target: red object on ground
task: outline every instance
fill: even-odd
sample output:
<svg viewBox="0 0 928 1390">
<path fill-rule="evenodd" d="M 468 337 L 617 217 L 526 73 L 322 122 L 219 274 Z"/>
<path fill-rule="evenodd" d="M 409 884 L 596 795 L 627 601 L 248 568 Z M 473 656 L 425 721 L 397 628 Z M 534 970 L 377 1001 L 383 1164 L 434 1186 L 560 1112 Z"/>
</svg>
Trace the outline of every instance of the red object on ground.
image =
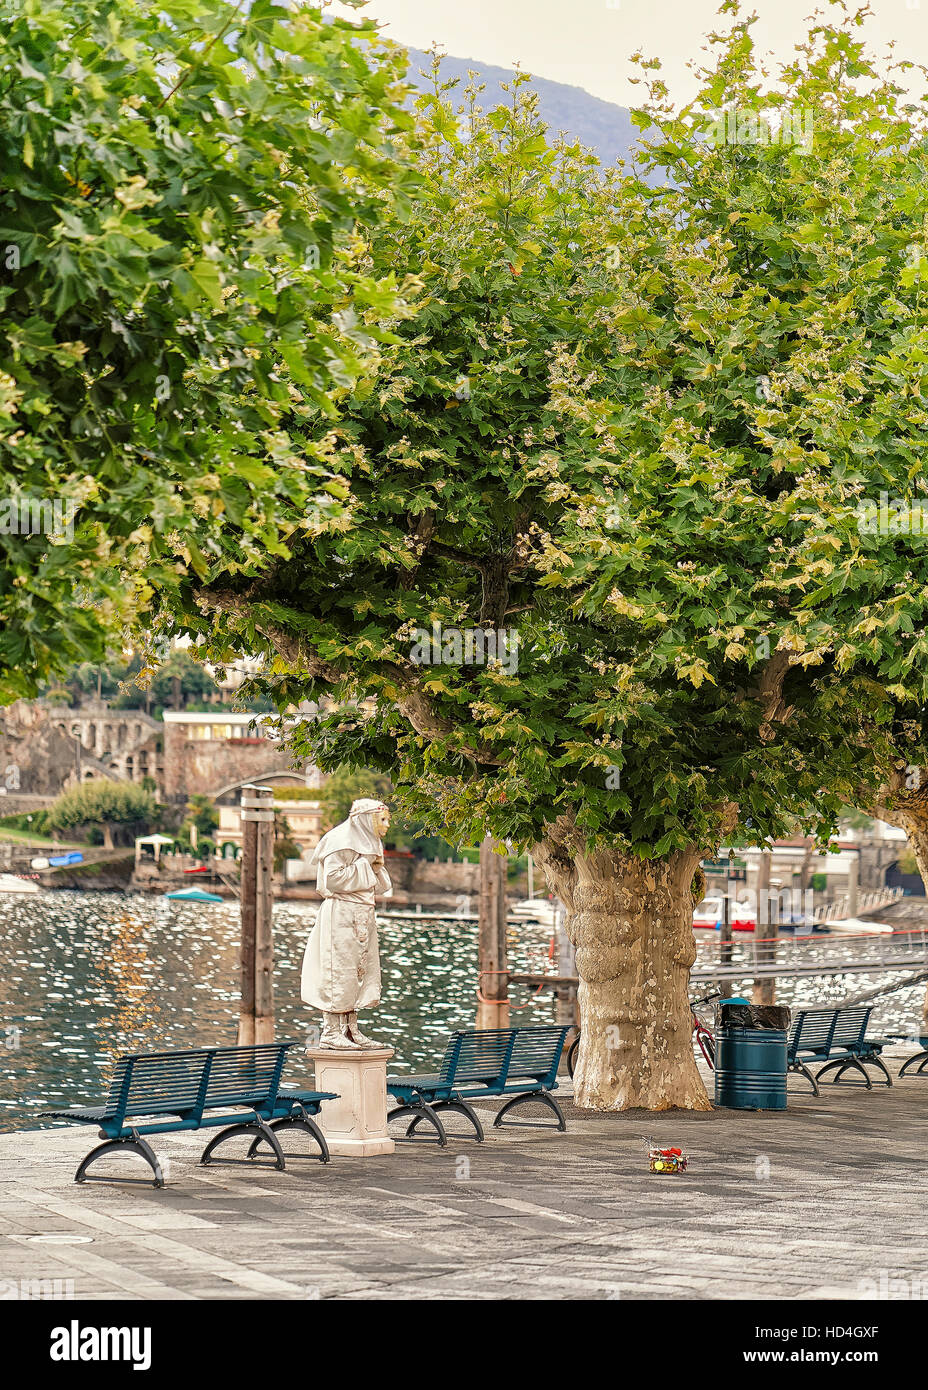
<svg viewBox="0 0 928 1390">
<path fill-rule="evenodd" d="M 182 871 L 186 874 L 200 874 L 209 872 L 209 871 L 206 865 L 184 870 Z"/>
</svg>

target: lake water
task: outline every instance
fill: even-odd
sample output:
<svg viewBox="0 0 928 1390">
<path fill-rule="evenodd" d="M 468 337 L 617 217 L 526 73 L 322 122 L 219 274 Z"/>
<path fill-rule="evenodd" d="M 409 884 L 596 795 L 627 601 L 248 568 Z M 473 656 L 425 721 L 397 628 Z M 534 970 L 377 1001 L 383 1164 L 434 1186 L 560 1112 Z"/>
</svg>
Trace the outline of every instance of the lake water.
<svg viewBox="0 0 928 1390">
<path fill-rule="evenodd" d="M 239 913 L 237 904 L 178 904 L 147 895 L 64 893 L 0 897 L 0 1045 L 0 1131 L 39 1124 L 40 1110 L 96 1102 L 105 1094 L 112 1062 L 120 1053 L 235 1043 L 237 1026 Z M 412 918 L 381 920 L 379 930 L 384 989 L 381 1006 L 361 1017 L 365 1029 L 395 1046 L 392 1072 L 433 1070 L 451 1029 L 475 1026 L 476 926 L 471 922 L 428 923 Z M 314 908 L 303 903 L 279 903 L 274 906 L 276 1036 L 303 1039 L 320 1018 L 299 999 L 299 970 Z M 878 978 L 854 974 L 778 982 L 780 1001 L 830 1004 L 881 982 Z M 873 1031 L 916 1029 L 924 987 L 917 984 L 876 1002 Z M 510 934 L 510 960 L 514 970 L 538 969 L 547 949 L 548 930 L 521 925 Z M 511 1016 L 514 1023 L 554 1021 L 554 1001 L 547 992 Z M 288 1081 L 310 1081 L 309 1066 L 297 1048 L 285 1072 Z M 513 985 L 513 1001 L 528 1001 L 528 990 Z"/>
<path fill-rule="evenodd" d="M 40 1110 L 91 1103 L 105 1096 L 111 1064 L 120 1053 L 236 1043 L 239 995 L 238 956 L 240 922 L 238 904 L 180 904 L 149 896 L 59 892 L 19 897 L 0 895 L 0 1045 L 0 1131 L 55 1122 L 38 1120 Z M 475 1026 L 476 924 L 465 922 L 425 923 L 412 919 L 379 921 L 383 988 L 381 1006 L 362 1015 L 363 1028 L 396 1048 L 391 1072 L 433 1070 L 451 1030 Z M 274 905 L 276 1037 L 302 1039 L 322 1018 L 300 1001 L 299 984 L 302 956 L 315 905 L 283 902 Z M 527 969 L 527 949 L 546 949 L 548 933 L 541 928 L 521 928 L 511 947 L 515 964 Z M 311 1066 L 296 1048 L 284 1075 L 291 1081 L 311 1081 Z M 553 1000 L 544 996 L 514 1018 L 553 1021 Z"/>
</svg>

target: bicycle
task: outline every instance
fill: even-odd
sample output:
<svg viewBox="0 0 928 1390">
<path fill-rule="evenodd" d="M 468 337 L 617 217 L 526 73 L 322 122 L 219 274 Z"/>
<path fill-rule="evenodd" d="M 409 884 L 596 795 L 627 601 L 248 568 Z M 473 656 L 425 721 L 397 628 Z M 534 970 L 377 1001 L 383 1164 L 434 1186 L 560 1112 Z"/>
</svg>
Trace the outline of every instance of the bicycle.
<svg viewBox="0 0 928 1390">
<path fill-rule="evenodd" d="M 691 1003 L 692 1031 L 695 1045 L 698 1045 L 703 1057 L 710 1069 L 714 1069 L 715 1049 L 714 1034 L 695 1012 L 697 1008 L 708 1003 L 712 1000 L 721 997 L 721 991 L 715 991 Z M 568 1074 L 573 1079 L 581 1035 L 579 1030 L 567 1051 L 566 1058 Z"/>
</svg>

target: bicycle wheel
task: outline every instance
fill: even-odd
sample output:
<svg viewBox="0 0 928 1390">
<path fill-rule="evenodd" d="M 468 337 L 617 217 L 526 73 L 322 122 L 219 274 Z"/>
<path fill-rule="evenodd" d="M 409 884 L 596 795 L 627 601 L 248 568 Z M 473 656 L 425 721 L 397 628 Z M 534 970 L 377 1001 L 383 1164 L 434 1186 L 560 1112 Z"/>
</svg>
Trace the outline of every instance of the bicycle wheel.
<svg viewBox="0 0 928 1390">
<path fill-rule="evenodd" d="M 566 1058 L 568 1074 L 573 1079 L 580 1040 L 580 1035 L 578 1031 L 577 1037 L 573 1041 L 568 1049 Z"/>
</svg>

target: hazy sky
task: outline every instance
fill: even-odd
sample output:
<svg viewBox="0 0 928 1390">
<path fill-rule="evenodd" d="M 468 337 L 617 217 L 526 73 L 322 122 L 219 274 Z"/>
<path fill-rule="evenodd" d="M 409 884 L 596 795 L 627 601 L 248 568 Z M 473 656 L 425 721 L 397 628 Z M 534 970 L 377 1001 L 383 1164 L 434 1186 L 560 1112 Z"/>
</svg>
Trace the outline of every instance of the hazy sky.
<svg viewBox="0 0 928 1390">
<path fill-rule="evenodd" d="M 600 97 L 627 106 L 641 99 L 641 90 L 627 81 L 635 72 L 627 58 L 638 49 L 662 60 L 664 79 L 677 100 L 687 100 L 694 91 L 686 61 L 698 57 L 705 33 L 730 28 L 731 16 L 718 17 L 719 0 L 368 0 L 366 12 L 386 25 L 386 34 L 402 43 L 425 49 L 435 40 L 451 55 L 466 57 L 509 68 L 517 61 L 534 74 L 581 87 Z M 888 41 L 896 40 L 896 56 L 928 64 L 928 0 L 870 0 L 873 14 L 864 31 L 879 52 Z M 742 12 L 756 11 L 760 18 L 754 30 L 759 46 L 786 60 L 805 31 L 804 19 L 817 8 L 829 10 L 826 0 L 756 0 Z"/>
</svg>

